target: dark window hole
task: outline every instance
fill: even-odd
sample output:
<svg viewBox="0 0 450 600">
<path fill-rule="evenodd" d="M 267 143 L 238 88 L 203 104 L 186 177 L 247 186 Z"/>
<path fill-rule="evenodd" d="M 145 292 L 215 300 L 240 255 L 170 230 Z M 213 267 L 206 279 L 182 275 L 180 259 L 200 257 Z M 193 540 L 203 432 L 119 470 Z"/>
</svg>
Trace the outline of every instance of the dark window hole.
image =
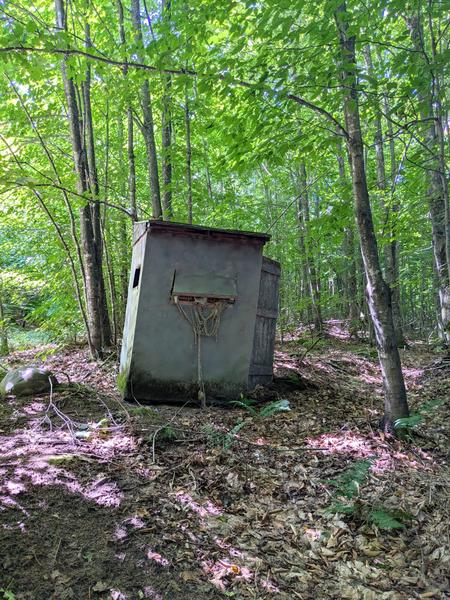
<svg viewBox="0 0 450 600">
<path fill-rule="evenodd" d="M 135 288 L 139 285 L 141 268 L 140 266 L 135 269 L 133 281 L 133 288 Z"/>
</svg>

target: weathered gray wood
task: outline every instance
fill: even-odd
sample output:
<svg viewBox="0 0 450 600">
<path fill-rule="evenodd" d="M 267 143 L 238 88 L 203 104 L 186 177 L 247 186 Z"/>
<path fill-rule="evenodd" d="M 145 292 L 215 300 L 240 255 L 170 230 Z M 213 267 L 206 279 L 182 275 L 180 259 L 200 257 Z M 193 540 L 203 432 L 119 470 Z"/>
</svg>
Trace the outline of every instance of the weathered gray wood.
<svg viewBox="0 0 450 600">
<path fill-rule="evenodd" d="M 266 385 L 272 382 L 273 376 L 273 359 L 275 342 L 276 322 L 278 311 L 280 268 L 279 263 L 268 258 L 264 257 L 261 272 L 261 276 L 254 338 L 252 358 L 249 373 L 249 389 L 253 389 L 257 385 Z"/>
</svg>

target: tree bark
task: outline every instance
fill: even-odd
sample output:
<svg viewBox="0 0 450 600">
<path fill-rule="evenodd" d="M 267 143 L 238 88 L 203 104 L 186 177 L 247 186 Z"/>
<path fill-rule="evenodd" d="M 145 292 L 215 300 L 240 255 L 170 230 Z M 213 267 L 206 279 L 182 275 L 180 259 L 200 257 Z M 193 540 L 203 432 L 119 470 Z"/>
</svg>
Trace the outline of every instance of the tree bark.
<svg viewBox="0 0 450 600">
<path fill-rule="evenodd" d="M 192 189 L 192 183 L 191 160 L 192 153 L 191 142 L 191 125 L 189 103 L 189 96 L 187 83 L 186 82 L 185 93 L 185 125 L 186 147 L 186 174 L 187 196 L 187 201 L 188 223 L 192 224 L 193 220 Z"/>
<path fill-rule="evenodd" d="M 298 196 L 297 213 L 298 235 L 298 243 L 300 254 L 299 261 L 300 265 L 299 282 L 299 295 L 301 299 L 306 298 L 310 299 L 310 289 L 308 271 L 306 257 L 305 232 L 305 226 L 303 212 L 303 208 L 301 200 L 301 196 Z M 302 309 L 300 316 L 301 320 L 308 320 L 308 307 L 305 307 L 305 310 Z M 298 190 L 298 182 L 296 182 L 294 176 L 295 190 L 296 195 Z"/>
<path fill-rule="evenodd" d="M 94 357 L 100 357 L 102 353 L 102 315 L 98 301 L 100 294 L 98 282 L 99 280 L 97 254 L 90 202 L 86 203 L 80 210 L 80 223 L 81 243 L 85 275 L 85 292 L 91 351 Z M 82 126 L 77 98 L 77 93 L 73 79 L 68 75 L 66 57 L 62 64 L 62 74 L 67 107 L 71 141 L 75 170 L 77 177 L 77 191 L 82 196 L 86 193 L 90 195 L 88 165 L 82 138 Z M 55 0 L 56 18 L 56 25 L 59 30 L 66 31 L 66 18 L 64 0 Z"/>
<path fill-rule="evenodd" d="M 347 143 L 351 166 L 355 210 L 360 238 L 361 249 L 367 281 L 367 296 L 369 308 L 375 331 L 376 342 L 384 387 L 385 403 L 383 425 L 386 431 L 393 432 L 396 419 L 409 416 L 409 412 L 399 353 L 396 343 L 389 288 L 382 277 L 367 185 L 364 161 L 364 152 L 359 113 L 356 72 L 355 38 L 348 34 L 350 16 L 344 1 L 335 12 L 335 19 L 339 40 L 341 55 L 341 71 L 343 95 L 343 106 L 347 132 Z"/>
<path fill-rule="evenodd" d="M 320 334 L 323 330 L 323 324 L 321 308 L 321 296 L 320 283 L 311 247 L 310 222 L 309 197 L 308 190 L 307 176 L 305 164 L 302 161 L 299 166 L 299 205 L 301 209 L 303 217 L 304 228 L 305 262 L 308 275 L 308 282 L 312 307 L 315 331 Z"/>
<path fill-rule="evenodd" d="M 111 325 L 108 310 L 106 290 L 103 269 L 103 248 L 104 242 L 102 233 L 99 198 L 99 185 L 95 151 L 94 132 L 91 103 L 91 68 L 88 62 L 86 69 L 85 80 L 82 86 L 84 109 L 84 120 L 87 163 L 87 168 L 89 180 L 89 188 L 94 201 L 90 206 L 91 211 L 94 237 L 94 246 L 96 266 L 96 273 L 98 289 L 98 309 L 100 314 L 102 343 L 102 347 L 105 348 L 111 345 Z M 90 28 L 88 23 L 85 24 L 85 32 L 86 48 L 88 49 L 92 46 L 90 36 Z"/>
<path fill-rule="evenodd" d="M 128 98 L 126 105 L 127 125 L 127 145 L 128 167 L 128 186 L 129 208 L 132 220 L 137 222 L 138 218 L 136 196 L 136 174 L 134 144 L 134 134 L 133 111 L 131 102 Z M 124 51 L 124 58 L 127 59 L 126 52 L 126 37 L 125 32 L 123 8 L 121 0 L 117 0 L 119 28 L 119 34 L 120 44 Z M 120 143 L 119 147 L 120 157 L 120 165 L 122 165 L 123 157 L 122 151 L 123 141 L 123 136 L 122 119 L 120 115 L 119 120 L 119 137 Z M 125 82 L 128 71 L 125 66 L 122 71 Z M 125 185 L 125 175 L 122 176 L 123 186 L 123 193 Z"/>
<path fill-rule="evenodd" d="M 6 317 L 4 306 L 3 293 L 3 282 L 0 276 L 0 356 L 4 356 L 9 354 L 9 350 L 8 335 Z"/>
<path fill-rule="evenodd" d="M 343 251 L 345 260 L 344 280 L 345 284 L 345 296 L 347 300 L 347 316 L 349 323 L 349 331 L 351 336 L 358 337 L 359 323 L 359 315 L 357 285 L 357 273 L 355 255 L 354 217 L 352 216 L 351 220 L 344 229 Z M 337 156 L 340 184 L 341 182 L 342 192 L 345 199 L 349 187 L 346 175 L 344 153 L 340 142 Z"/>
<path fill-rule="evenodd" d="M 442 110 L 439 98 L 439 81 L 433 70 L 425 48 L 423 25 L 419 13 L 406 19 L 412 41 L 421 62 L 420 66 L 424 85 L 419 91 L 419 109 L 421 117 L 428 123 L 425 133 L 424 142 L 429 152 L 425 166 L 427 173 L 428 183 L 427 198 L 432 228 L 432 237 L 434 264 L 438 282 L 438 294 L 440 309 L 440 317 L 437 322 L 441 338 L 450 352 L 450 217 L 448 191 L 445 164 L 445 147 L 442 120 Z M 432 51 L 435 56 L 436 50 L 432 26 L 430 20 L 430 31 Z"/>
<path fill-rule="evenodd" d="M 136 172 L 134 148 L 134 132 L 132 108 L 128 106 L 127 113 L 127 148 L 129 172 L 128 179 L 128 186 L 129 204 L 132 221 L 138 221 L 136 194 Z"/>
<path fill-rule="evenodd" d="M 114 263 L 111 259 L 110 255 L 111 225 L 110 212 L 105 204 L 101 224 L 105 263 L 108 276 L 108 287 L 112 321 L 112 340 L 116 345 L 118 334 L 118 319 L 117 300 L 115 280 Z M 106 128 L 105 155 L 103 196 L 105 201 L 108 201 L 109 183 L 109 154 L 110 150 L 109 103 L 107 98 L 106 103 Z"/>
<path fill-rule="evenodd" d="M 396 237 L 395 222 L 398 212 L 398 205 L 392 206 L 393 202 L 393 197 L 391 203 L 387 201 L 388 191 L 388 180 L 386 172 L 383 135 L 382 126 L 382 113 L 379 106 L 376 109 L 374 120 L 375 130 L 374 142 L 376 158 L 377 186 L 381 196 L 384 215 L 385 226 L 387 229 L 388 241 L 384 243 L 385 275 L 385 280 L 390 289 L 391 295 L 392 310 L 397 342 L 398 347 L 403 347 L 405 344 L 402 328 L 399 286 L 398 243 Z M 374 75 L 374 70 L 370 46 L 364 47 L 364 54 L 369 75 Z M 395 185 L 392 189 L 392 194 L 395 194 Z M 393 151 L 391 147 L 391 158 Z"/>
<path fill-rule="evenodd" d="M 141 85 L 141 98 L 143 114 L 143 124 L 142 131 L 146 147 L 148 160 L 148 170 L 151 196 L 152 214 L 153 218 L 158 219 L 162 218 L 162 211 L 158 170 L 158 163 L 154 131 L 154 123 L 152 102 L 149 83 L 146 78 Z M 137 54 L 140 61 L 145 62 L 142 55 L 143 41 L 140 8 L 140 0 L 131 0 L 131 12 L 133 27 L 135 31 L 135 41 L 139 48 Z"/>
<path fill-rule="evenodd" d="M 164 217 L 170 219 L 173 217 L 172 199 L 172 130 L 171 107 L 171 93 L 172 80 L 170 75 L 166 74 L 162 74 L 163 93 L 162 104 L 162 169 L 163 191 L 163 209 Z M 162 0 L 161 7 L 162 18 L 166 23 L 170 24 L 171 12 L 171 4 L 170 0 Z"/>
</svg>

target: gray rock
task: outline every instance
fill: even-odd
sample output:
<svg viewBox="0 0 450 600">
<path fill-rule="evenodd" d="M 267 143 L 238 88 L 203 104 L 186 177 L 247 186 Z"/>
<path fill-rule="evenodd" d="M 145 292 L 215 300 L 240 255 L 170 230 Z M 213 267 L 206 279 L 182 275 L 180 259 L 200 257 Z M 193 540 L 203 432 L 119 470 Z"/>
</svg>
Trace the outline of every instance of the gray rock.
<svg viewBox="0 0 450 600">
<path fill-rule="evenodd" d="M 0 396 L 4 397 L 8 395 L 21 396 L 29 396 L 50 391 L 51 387 L 57 385 L 57 379 L 46 369 L 38 367 L 29 366 L 27 367 L 17 368 L 9 371 L 0 383 Z"/>
</svg>

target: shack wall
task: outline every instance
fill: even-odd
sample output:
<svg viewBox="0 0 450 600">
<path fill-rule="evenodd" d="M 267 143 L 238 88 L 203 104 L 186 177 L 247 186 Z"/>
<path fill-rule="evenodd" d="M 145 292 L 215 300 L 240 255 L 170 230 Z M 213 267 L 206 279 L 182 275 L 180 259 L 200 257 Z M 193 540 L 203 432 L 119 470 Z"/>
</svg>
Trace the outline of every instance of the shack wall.
<svg viewBox="0 0 450 600">
<path fill-rule="evenodd" d="M 256 317 L 252 356 L 249 375 L 249 389 L 253 389 L 257 385 L 269 385 L 273 379 L 273 364 L 276 330 L 276 322 L 278 314 L 279 294 L 280 264 L 276 261 L 263 256 L 260 282 L 258 303 Z"/>
<path fill-rule="evenodd" d="M 128 385 L 128 375 L 131 365 L 138 307 L 141 288 L 140 282 L 135 286 L 134 276 L 138 268 L 140 270 L 139 277 L 141 280 L 144 269 L 144 262 L 146 242 L 146 222 L 140 222 L 134 224 L 133 239 L 133 245 L 131 267 L 131 276 L 129 279 L 127 302 L 124 325 L 124 330 L 121 350 L 120 365 L 121 381 L 119 381 L 119 386 L 127 397 L 133 396 Z"/>
<path fill-rule="evenodd" d="M 141 262 L 140 290 L 133 301 L 127 327 L 134 330 L 134 338 L 129 337 L 128 344 L 132 347 L 125 350 L 129 383 L 127 393 L 132 389 L 133 396 L 139 399 L 145 399 L 195 396 L 197 391 L 197 351 L 191 326 L 183 317 L 176 306 L 169 300 L 175 270 L 194 273 L 214 273 L 237 278 L 237 298 L 235 304 L 226 309 L 222 315 L 217 341 L 213 338 L 201 337 L 201 363 L 206 392 L 217 397 L 234 398 L 247 388 L 255 325 L 255 320 L 259 289 L 262 257 L 262 242 L 258 240 L 234 239 L 200 236 L 162 231 L 150 231 L 145 234 L 145 256 Z M 138 263 L 139 252 L 136 248 L 136 259 L 133 270 Z M 132 284 L 134 269 L 130 279 Z"/>
</svg>

